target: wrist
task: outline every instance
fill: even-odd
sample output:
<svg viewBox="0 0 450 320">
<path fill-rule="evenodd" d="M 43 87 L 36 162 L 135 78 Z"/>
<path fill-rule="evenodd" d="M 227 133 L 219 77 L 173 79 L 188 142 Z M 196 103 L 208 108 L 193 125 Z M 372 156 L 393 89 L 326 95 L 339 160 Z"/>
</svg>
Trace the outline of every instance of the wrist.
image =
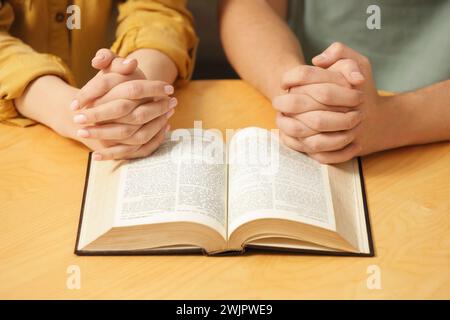
<svg viewBox="0 0 450 320">
<path fill-rule="evenodd" d="M 15 100 L 16 107 L 21 114 L 27 117 L 35 120 L 49 127 L 61 135 L 67 137 L 72 137 L 70 130 L 71 125 L 73 124 L 72 120 L 73 114 L 69 107 L 72 100 L 75 96 L 78 90 L 65 82 L 61 79 L 55 76 L 48 75 L 38 78 L 28 85 L 23 95 L 19 98 Z"/>
<path fill-rule="evenodd" d="M 281 81 L 284 74 L 288 71 L 294 68 L 305 64 L 303 58 L 298 55 L 292 55 L 280 58 L 277 63 L 272 64 L 274 67 L 271 73 L 272 76 L 265 77 L 266 81 L 266 89 L 262 91 L 267 93 L 267 95 L 270 100 L 273 100 L 276 96 L 287 93 L 281 89 Z"/>
<path fill-rule="evenodd" d="M 69 86 L 63 86 L 59 89 L 61 90 L 57 97 L 58 100 L 54 104 L 51 122 L 49 125 L 53 130 L 62 136 L 73 139 L 77 140 L 76 133 L 77 128 L 73 121 L 73 118 L 75 114 L 70 108 L 70 104 L 74 99 L 79 90 L 76 88 Z"/>
<path fill-rule="evenodd" d="M 73 120 L 74 112 L 70 109 L 70 105 L 79 90 L 76 88 L 69 85 L 60 79 L 59 78 L 55 81 L 46 83 L 43 91 L 48 93 L 48 92 L 52 91 L 51 99 L 48 102 L 48 113 L 49 121 L 47 125 L 60 135 L 65 137 L 75 139 L 75 127 Z"/>
<path fill-rule="evenodd" d="M 71 86 L 59 78 L 52 76 L 40 79 L 39 80 L 34 89 L 47 96 L 45 100 L 45 105 L 42 106 L 46 122 L 42 122 L 45 124 L 61 136 L 73 139 L 75 138 L 75 127 L 73 120 L 74 112 L 70 109 L 70 105 L 79 90 Z"/>
<path fill-rule="evenodd" d="M 380 149 L 390 149 L 418 143 L 417 142 L 417 128 L 415 126 L 416 121 L 415 120 L 416 116 L 413 108 L 410 107 L 403 95 L 396 95 L 392 96 L 379 97 L 377 108 L 382 117 L 378 122 L 381 125 L 384 136 L 384 146 Z"/>
<path fill-rule="evenodd" d="M 178 76 L 178 69 L 176 65 L 171 58 L 162 52 L 154 49 L 138 49 L 127 56 L 127 58 L 133 58 L 137 60 L 139 69 L 144 73 L 145 77 L 149 80 L 157 80 L 164 81 L 168 83 L 173 83 Z"/>
</svg>

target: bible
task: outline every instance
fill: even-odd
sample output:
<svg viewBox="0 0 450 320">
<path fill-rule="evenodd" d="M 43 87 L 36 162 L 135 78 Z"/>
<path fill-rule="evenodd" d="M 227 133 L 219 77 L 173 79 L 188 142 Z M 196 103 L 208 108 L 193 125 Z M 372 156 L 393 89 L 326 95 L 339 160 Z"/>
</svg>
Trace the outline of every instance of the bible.
<svg viewBox="0 0 450 320">
<path fill-rule="evenodd" d="M 208 255 L 233 254 L 263 250 L 287 251 L 311 254 L 366 256 L 374 255 L 360 159 L 354 159 L 338 165 L 323 165 L 303 154 L 290 149 L 279 142 L 278 134 L 261 128 L 251 127 L 240 130 L 224 139 L 220 131 L 196 129 L 179 129 L 168 133 L 164 142 L 151 156 L 142 159 L 122 161 L 91 161 L 91 153 L 89 159 L 75 251 L 79 255 L 108 255 L 204 253 Z"/>
</svg>

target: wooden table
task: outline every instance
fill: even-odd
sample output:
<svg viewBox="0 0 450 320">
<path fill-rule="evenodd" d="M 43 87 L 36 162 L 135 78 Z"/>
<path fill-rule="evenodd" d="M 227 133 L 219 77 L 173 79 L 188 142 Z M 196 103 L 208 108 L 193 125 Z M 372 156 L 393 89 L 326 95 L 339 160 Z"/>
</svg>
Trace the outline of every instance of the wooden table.
<svg viewBox="0 0 450 320">
<path fill-rule="evenodd" d="M 195 299 L 200 298 L 229 299 L 251 298 L 255 299 L 350 298 L 376 299 L 381 298 L 450 298 L 450 143 L 444 143 L 400 149 L 363 158 L 364 169 L 376 254 L 375 258 L 329 257 L 267 254 L 233 257 L 175 256 L 101 257 L 79 257 L 73 254 L 86 167 L 87 149 L 75 142 L 62 138 L 43 126 L 36 126 L 25 129 L 0 125 L 0 298 L 108 298 L 129 299 L 156 298 Z M 180 104 L 172 121 L 173 127 L 193 127 L 193 120 L 202 120 L 205 128 L 236 128 L 255 125 L 270 128 L 274 126 L 274 114 L 269 103 L 256 91 L 241 81 L 225 81 L 196 81 L 178 92 Z M 67 270 L 70 265 L 79 266 L 81 273 L 81 290 L 71 290 L 66 287 Z M 381 289 L 368 289 L 367 281 L 372 266 L 378 267 L 381 275 Z"/>
</svg>

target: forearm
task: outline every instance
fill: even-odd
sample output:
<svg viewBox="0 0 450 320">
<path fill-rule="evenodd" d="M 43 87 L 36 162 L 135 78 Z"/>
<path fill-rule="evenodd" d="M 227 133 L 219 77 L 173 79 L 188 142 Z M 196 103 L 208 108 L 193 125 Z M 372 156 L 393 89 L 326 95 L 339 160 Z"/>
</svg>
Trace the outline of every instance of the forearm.
<svg viewBox="0 0 450 320">
<path fill-rule="evenodd" d="M 139 49 L 130 54 L 127 58 L 135 58 L 138 62 L 138 66 L 145 75 L 148 80 L 159 80 L 164 81 L 168 83 L 173 83 L 176 79 L 178 75 L 178 71 L 176 66 L 174 62 L 166 55 L 160 51 L 152 49 Z"/>
<path fill-rule="evenodd" d="M 392 113 L 392 117 L 395 119 L 397 130 L 397 136 L 393 137 L 396 142 L 397 146 L 413 145 L 450 140 L 450 79 L 424 88 L 413 92 L 410 92 L 386 98 L 386 102 Z"/>
<path fill-rule="evenodd" d="M 295 36 L 286 24 L 276 13 L 266 1 L 262 0 L 249 1 L 235 0 L 222 0 L 220 6 L 220 27 L 221 37 L 224 49 L 230 62 L 241 77 L 249 82 L 270 99 L 280 93 L 280 80 L 283 73 L 297 65 L 305 63 L 300 46 Z"/>
<path fill-rule="evenodd" d="M 49 75 L 41 77 L 30 83 L 24 93 L 20 98 L 15 99 L 15 105 L 19 112 L 24 116 L 39 122 L 53 129 L 53 130 L 66 137 L 71 135 L 70 128 L 74 125 L 71 121 L 72 114 L 69 107 L 72 100 L 75 96 L 78 89 L 72 87 L 58 77 Z"/>
</svg>

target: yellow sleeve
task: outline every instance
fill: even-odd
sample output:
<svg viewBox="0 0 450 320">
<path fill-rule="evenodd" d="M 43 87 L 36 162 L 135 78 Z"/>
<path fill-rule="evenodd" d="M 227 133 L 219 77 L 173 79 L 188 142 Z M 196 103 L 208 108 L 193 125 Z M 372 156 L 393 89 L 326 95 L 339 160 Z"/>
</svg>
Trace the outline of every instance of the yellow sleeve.
<svg viewBox="0 0 450 320">
<path fill-rule="evenodd" d="M 185 82 L 190 79 L 194 67 L 196 50 L 198 41 L 194 29 L 192 16 L 186 7 L 186 0 L 129 0 L 119 6 L 119 12 L 117 34 L 117 39 L 113 45 L 112 50 L 121 56 L 126 56 L 137 49 L 144 48 L 149 48 L 158 50 L 164 53 L 172 59 L 177 66 L 179 79 L 178 81 Z"/>
<path fill-rule="evenodd" d="M 73 77 L 67 67 L 62 60 L 57 57 L 50 55 L 37 53 L 30 47 L 18 39 L 9 35 L 8 31 L 14 20 L 14 13 L 11 5 L 7 2 L 0 2 L 0 122 L 18 125 L 25 126 L 35 123 L 32 120 L 21 117 L 15 108 L 14 104 L 14 100 L 22 95 L 28 84 L 37 78 L 44 75 L 55 75 L 72 84 L 74 83 Z"/>
</svg>

